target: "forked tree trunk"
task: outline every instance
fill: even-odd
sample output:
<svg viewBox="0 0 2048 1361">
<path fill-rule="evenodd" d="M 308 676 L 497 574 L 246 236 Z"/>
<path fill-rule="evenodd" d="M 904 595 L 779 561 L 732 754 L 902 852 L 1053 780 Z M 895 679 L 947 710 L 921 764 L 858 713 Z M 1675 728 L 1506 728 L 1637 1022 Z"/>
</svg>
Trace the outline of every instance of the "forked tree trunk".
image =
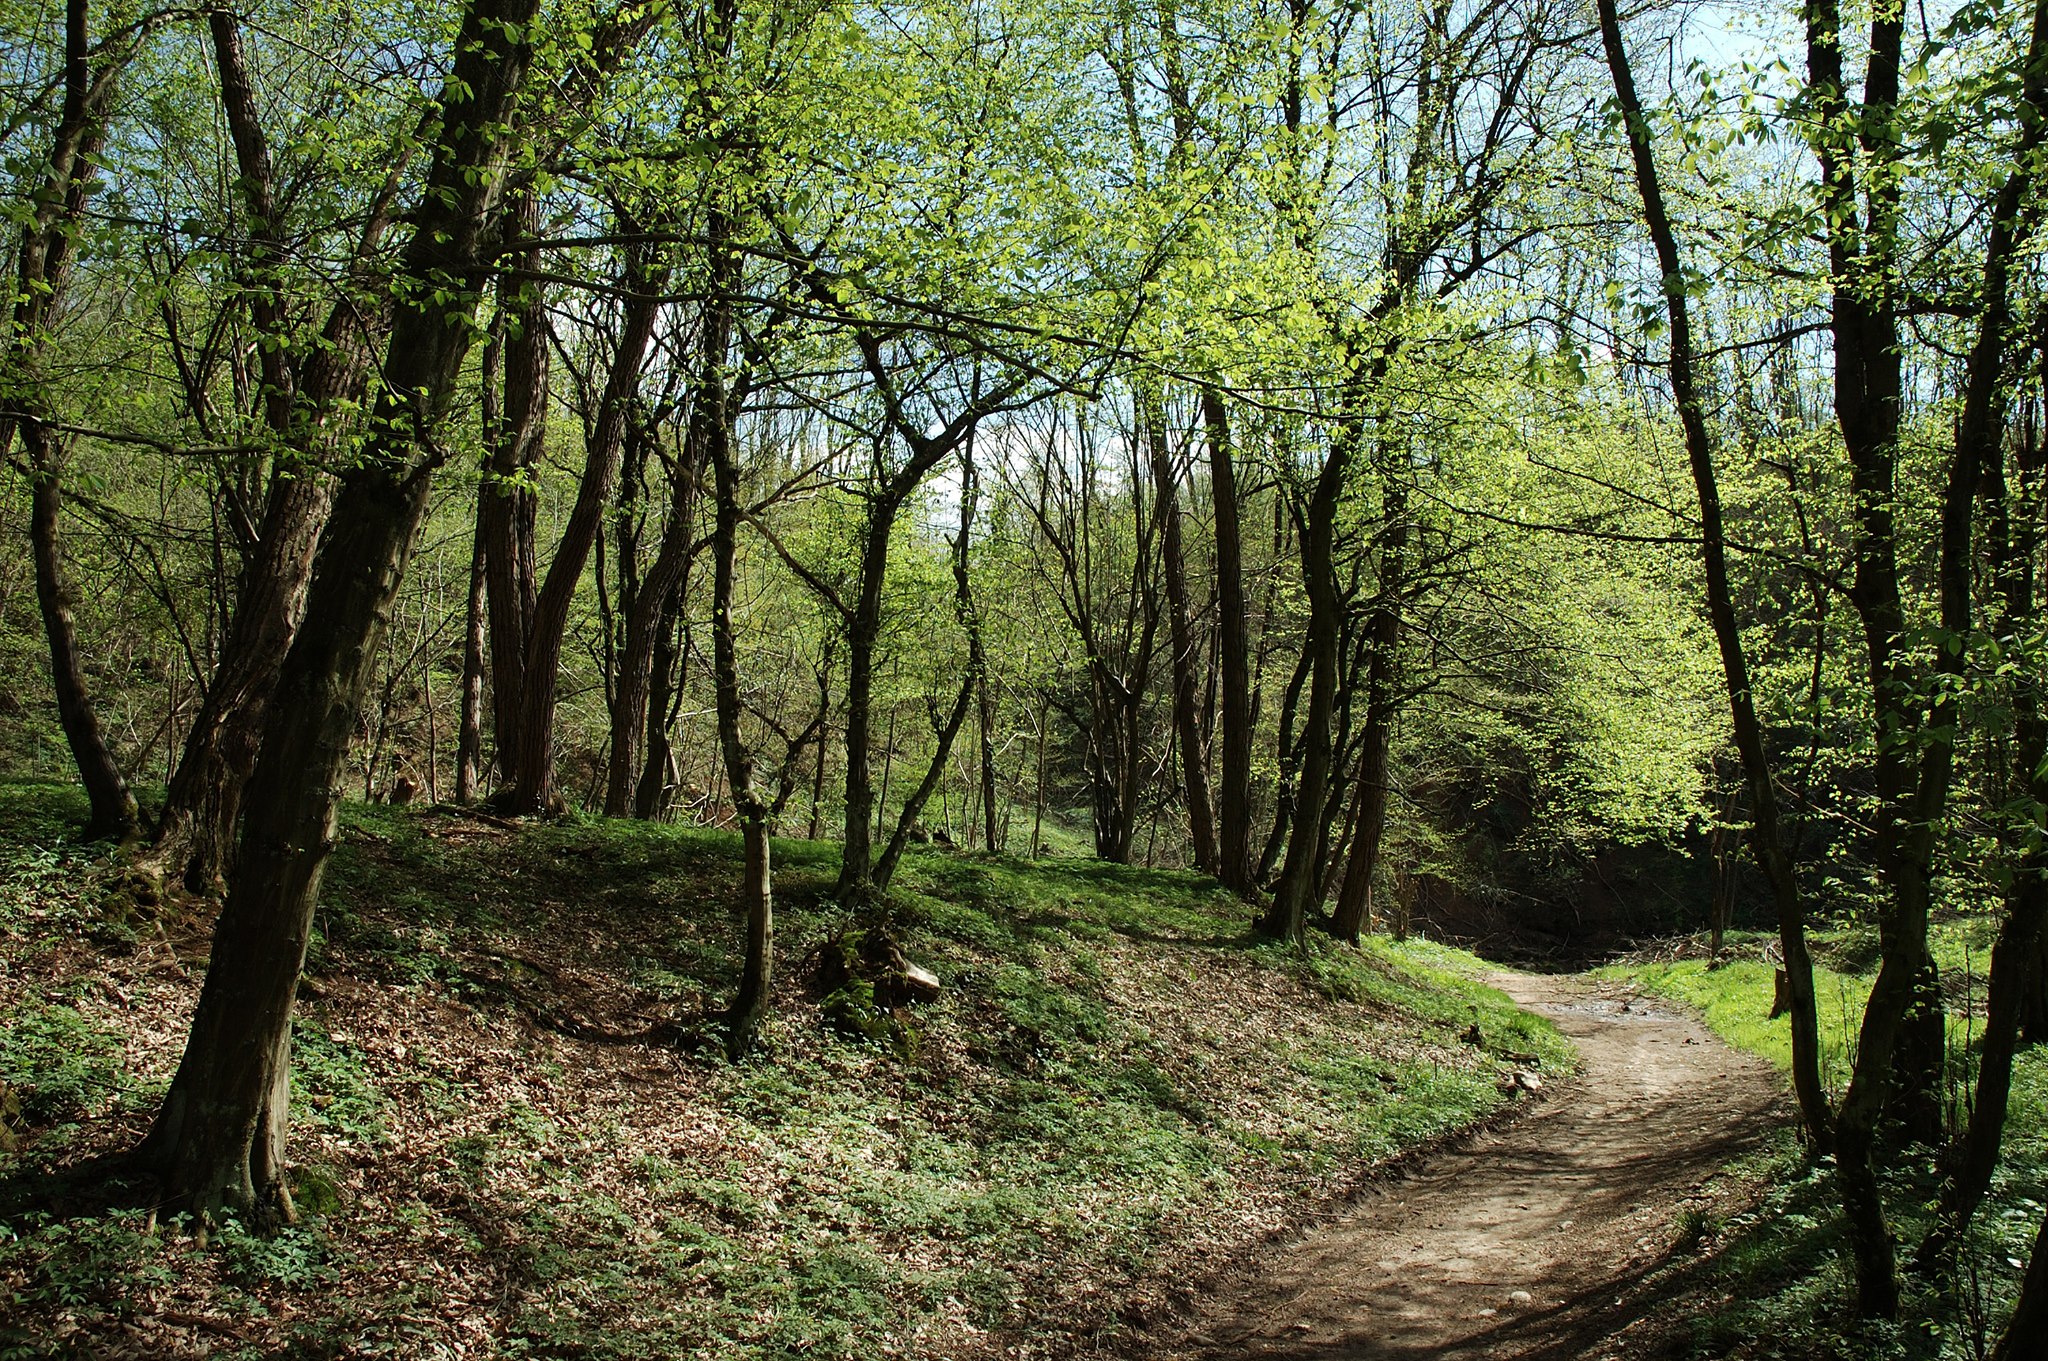
<svg viewBox="0 0 2048 1361">
<path fill-rule="evenodd" d="M 670 729 L 675 720 L 674 707 L 685 687 L 689 651 L 685 640 L 677 638 L 689 583 L 687 573 L 665 606 L 658 629 L 651 669 L 652 674 L 645 726 L 645 756 L 635 792 L 633 816 L 643 820 L 665 817 L 671 805 L 669 796 L 674 773 Z"/>
<path fill-rule="evenodd" d="M 925 806 L 944 775 L 956 737 L 964 723 L 980 676 L 981 621 L 974 601 L 968 569 L 971 530 L 976 507 L 977 492 L 970 440 L 962 459 L 961 521 L 958 536 L 952 549 L 956 615 L 969 640 L 969 663 L 953 702 L 936 733 L 935 752 L 919 784 L 905 802 L 890 839 L 873 869 L 872 882 L 877 892 L 886 890 Z"/>
<path fill-rule="evenodd" d="M 876 892 L 873 876 L 877 809 L 869 749 L 872 737 L 873 670 L 882 628 L 882 598 L 894 526 L 901 509 L 944 458 L 968 441 L 982 419 L 1015 395 L 1023 380 L 1011 380 L 984 394 L 977 383 L 966 408 L 933 434 L 905 409 L 876 337 L 864 332 L 855 335 L 867 373 L 883 406 L 890 429 L 909 448 L 910 456 L 901 466 L 885 471 L 868 495 L 863 526 L 858 597 L 850 607 L 835 596 L 848 642 L 845 800 L 841 872 L 834 892 L 843 903 L 864 905 Z M 884 447 L 876 447 L 877 464 L 887 457 Z"/>
<path fill-rule="evenodd" d="M 498 281 L 498 314 L 482 359 L 482 418 L 487 464 L 479 495 L 479 521 L 486 540 L 486 584 L 495 759 L 501 788 L 517 779 L 528 639 L 533 627 L 538 589 L 537 538 L 538 499 L 530 480 L 544 443 L 547 358 L 538 288 L 508 274 Z M 522 194 L 506 213 L 506 230 L 532 242 L 538 235 L 538 205 L 531 194 Z M 526 270 L 538 271 L 540 260 L 537 244 L 520 259 Z"/>
<path fill-rule="evenodd" d="M 304 621 L 285 659 L 248 794 L 244 830 L 183 1061 L 137 1159 L 160 1178 L 164 1204 L 208 1215 L 224 1208 L 259 1220 L 292 1215 L 283 1175 L 292 1008 L 324 865 L 333 846 L 342 774 L 392 608 L 428 497 L 434 463 L 416 457 L 415 432 L 445 419 L 470 341 L 486 233 L 501 195 L 518 101 L 532 55 L 526 36 L 539 0 L 472 0 L 456 40 L 454 65 L 442 92 L 441 140 L 415 213 L 413 237 L 403 255 L 381 392 L 360 461 L 344 475 L 315 569 Z"/>
<path fill-rule="evenodd" d="M 620 652 L 613 708 L 605 810 L 608 815 L 624 816 L 633 797 L 641 747 L 651 727 L 663 727 L 667 694 L 661 694 L 659 709 L 649 704 L 656 683 L 657 654 L 673 627 L 693 550 L 697 493 L 702 475 L 702 456 L 707 437 L 700 427 L 705 413 L 694 404 L 681 458 L 672 471 L 668 514 L 656 555 L 629 610 L 624 644 Z M 700 386 L 717 380 L 730 352 L 729 308 L 708 308 L 700 329 L 698 366 Z"/>
<path fill-rule="evenodd" d="M 1335 522 L 1340 497 L 1358 435 L 1356 420 L 1348 420 L 1337 433 L 1304 513 L 1301 572 L 1310 607 L 1304 651 L 1309 666 L 1308 699 L 1300 734 L 1301 758 L 1293 802 L 1296 816 L 1272 903 L 1258 924 L 1263 935 L 1297 941 L 1303 933 L 1317 875 L 1323 828 L 1319 818 L 1330 780 L 1332 760 L 1331 744 L 1340 668 L 1342 610 L 1334 559 Z"/>
<path fill-rule="evenodd" d="M 329 496 L 324 474 L 309 471 L 274 475 L 258 552 L 250 564 L 227 638 L 169 787 L 156 839 L 157 853 L 181 858 L 184 885 L 195 893 L 217 893 L 231 857 L 242 792 L 256 757 L 265 712 L 274 690 L 283 658 L 299 622 Z"/>
</svg>

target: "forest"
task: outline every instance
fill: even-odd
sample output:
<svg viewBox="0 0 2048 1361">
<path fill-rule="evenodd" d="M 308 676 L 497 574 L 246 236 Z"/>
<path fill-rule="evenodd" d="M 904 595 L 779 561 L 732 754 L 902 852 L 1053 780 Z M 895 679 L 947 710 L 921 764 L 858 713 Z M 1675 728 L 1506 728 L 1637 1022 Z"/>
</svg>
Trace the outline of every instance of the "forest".
<svg viewBox="0 0 2048 1361">
<path fill-rule="evenodd" d="M 1477 1354 L 2037 1358 L 2048 1349 L 2048 472 L 2048 0 L 1818 0 L 1756 6 L 1608 0 L 299 0 L 0 0 L 0 154 L 9 278 L 0 378 L 0 1356 L 1148 1355 L 1219 1283 L 1180 1288 L 1192 1249 L 1229 1261 L 1358 1193 L 1360 1170 L 1606 1081 L 1567 1013 L 1623 993 L 1694 1016 L 1783 1087 L 1707 1208 L 1687 1202 L 1648 1294 L 1692 1300 L 1666 1351 L 1494 1348 Z M 1575 1002 L 1505 984 L 1504 964 L 1577 975 Z"/>
</svg>

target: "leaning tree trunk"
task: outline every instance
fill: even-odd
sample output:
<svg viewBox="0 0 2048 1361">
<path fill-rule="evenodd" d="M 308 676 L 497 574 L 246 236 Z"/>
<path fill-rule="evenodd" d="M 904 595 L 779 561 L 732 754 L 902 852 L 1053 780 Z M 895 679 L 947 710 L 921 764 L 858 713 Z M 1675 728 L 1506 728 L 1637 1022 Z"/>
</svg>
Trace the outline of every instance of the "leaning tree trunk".
<svg viewBox="0 0 2048 1361">
<path fill-rule="evenodd" d="M 89 800 L 89 820 L 84 834 L 87 839 L 124 838 L 135 832 L 137 817 L 136 802 L 104 736 L 86 682 L 74 616 L 74 596 L 62 558 L 60 521 L 63 498 L 57 437 L 38 420 L 22 421 L 21 434 L 32 472 L 31 536 L 36 573 L 37 598 L 50 650 L 52 679 L 62 727 Z"/>
<path fill-rule="evenodd" d="M 284 662 L 248 793 L 245 826 L 185 1054 L 154 1124 L 136 1157 L 160 1178 L 164 1204 L 208 1215 L 224 1209 L 262 1219 L 292 1215 L 281 1172 L 288 1110 L 290 1019 L 323 869 L 334 841 L 341 779 L 370 677 L 428 497 L 434 461 L 416 458 L 415 440 L 446 417 L 470 342 L 488 230 L 502 191 L 519 96 L 532 57 L 527 35 L 539 0 L 472 0 L 455 45 L 456 58 L 442 94 L 442 136 L 414 218 L 414 236 L 403 254 L 380 395 L 360 461 L 344 475 L 315 570 L 304 621 Z"/>
<path fill-rule="evenodd" d="M 1599 0 L 1598 11 L 1606 54 L 1623 114 L 1639 189 L 1666 285 L 1666 303 L 1672 329 L 1670 370 L 1701 516 L 1703 563 L 1710 619 L 1721 658 L 1734 735 L 1750 796 L 1752 829 L 1748 841 L 1772 889 L 1789 997 L 1793 1084 L 1808 1136 L 1819 1150 L 1831 1147 L 1834 1124 L 1819 1069 L 1819 1034 L 1812 965 L 1806 939 L 1804 903 L 1778 811 L 1775 777 L 1761 722 L 1755 709 L 1746 654 L 1730 586 L 1717 473 L 1693 367 L 1688 307 L 1676 238 L 1668 218 L 1644 120 L 1628 64 L 1613 0 Z"/>
<path fill-rule="evenodd" d="M 553 750 L 561 656 L 575 593 L 598 536 L 623 448 L 627 423 L 659 311 L 665 266 L 649 258 L 647 246 L 628 247 L 621 273 L 621 286 L 629 292 L 624 307 L 623 325 L 585 451 L 585 463 L 574 504 L 536 601 L 525 643 L 517 725 L 509 739 L 515 772 L 496 800 L 508 811 L 530 814 L 555 811 L 561 802 L 554 783 Z M 508 735 L 500 733 L 501 750 L 508 744 Z"/>
</svg>

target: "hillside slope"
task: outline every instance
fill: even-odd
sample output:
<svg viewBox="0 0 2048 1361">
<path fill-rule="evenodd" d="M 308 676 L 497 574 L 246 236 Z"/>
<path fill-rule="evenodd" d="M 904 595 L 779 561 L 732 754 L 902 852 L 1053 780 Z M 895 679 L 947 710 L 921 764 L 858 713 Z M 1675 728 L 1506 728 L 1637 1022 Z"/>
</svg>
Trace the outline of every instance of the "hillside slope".
<svg viewBox="0 0 2048 1361">
<path fill-rule="evenodd" d="M 735 840 L 711 831 L 576 821 L 520 828 L 426 811 L 355 808 L 330 874 L 297 1028 L 294 1154 L 301 1225 L 267 1241 L 227 1228 L 203 1251 L 184 1226 L 131 1210 L 65 1220 L 21 1210 L 0 1237 L 0 1354 L 683 1357 L 1043 1355 L 1147 1322 L 1177 1289 L 1346 1193 L 1378 1161 L 1484 1116 L 1501 1104 L 1504 1064 L 1564 1067 L 1570 1046 L 1471 978 L 1463 956 L 1425 944 L 1295 952 L 1249 942 L 1249 911 L 1198 878 L 1080 862 L 913 856 L 900 877 L 894 926 L 906 953 L 944 981 L 938 1001 L 895 1017 L 820 1004 L 813 957 L 848 921 L 828 899 L 834 847 L 779 842 L 781 977 L 765 1054 L 733 1067 L 695 1037 L 736 973 Z M 203 970 L 206 925 L 187 908 L 133 909 L 91 853 L 56 846 L 69 791 L 0 787 L 0 1067 L 13 1152 L 0 1155 L 18 1202 L 36 1170 L 123 1146 L 139 1135 L 175 1064 Z"/>
</svg>

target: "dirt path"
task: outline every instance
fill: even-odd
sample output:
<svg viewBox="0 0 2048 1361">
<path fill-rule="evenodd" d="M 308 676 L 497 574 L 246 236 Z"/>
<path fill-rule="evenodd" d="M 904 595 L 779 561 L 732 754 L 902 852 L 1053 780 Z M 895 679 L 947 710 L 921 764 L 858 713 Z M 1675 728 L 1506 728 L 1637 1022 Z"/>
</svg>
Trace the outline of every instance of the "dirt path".
<svg viewBox="0 0 2048 1361">
<path fill-rule="evenodd" d="M 1176 1345 L 1154 1353 L 1156 1359 L 1254 1357 L 1333 1361 L 1418 1357 L 1529 1361 L 1640 1355 L 1649 1335 L 1672 1322 L 1657 1305 L 1672 1283 L 1668 1269 L 1653 1286 L 1645 1278 L 1669 1261 L 1679 1212 L 1726 1160 L 1754 1142 L 1775 1119 L 1776 1085 L 1765 1063 L 1727 1048 L 1696 1021 L 1628 988 L 1581 979 L 1504 974 L 1489 980 L 1524 1006 L 1551 1017 L 1581 1048 L 1582 1069 L 1521 1120 L 1433 1159 L 1406 1179 L 1390 1182 L 1350 1214 L 1271 1254 L 1262 1270 L 1212 1300 Z"/>
</svg>

